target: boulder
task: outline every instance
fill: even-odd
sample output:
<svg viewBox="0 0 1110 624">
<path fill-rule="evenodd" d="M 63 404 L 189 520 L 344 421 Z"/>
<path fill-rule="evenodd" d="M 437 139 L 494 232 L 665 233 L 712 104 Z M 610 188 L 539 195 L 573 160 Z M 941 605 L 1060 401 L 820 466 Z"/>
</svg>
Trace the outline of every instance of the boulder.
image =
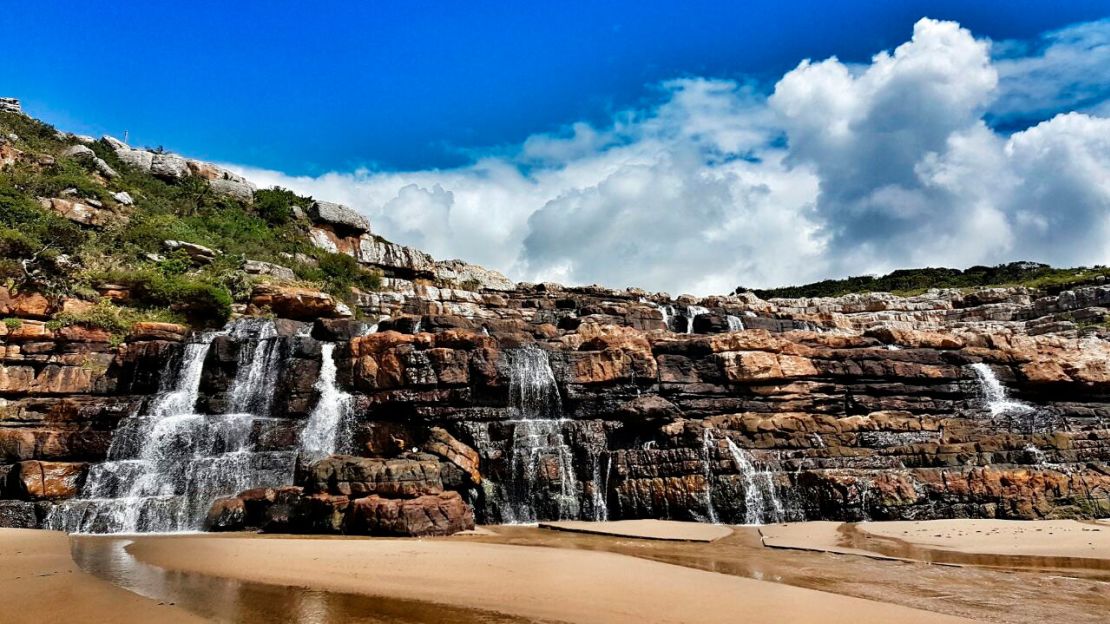
<svg viewBox="0 0 1110 624">
<path fill-rule="evenodd" d="M 345 527 L 346 533 L 381 536 L 399 536 L 412 537 L 449 535 L 474 528 L 473 510 L 465 503 L 457 492 L 444 492 L 439 494 L 422 496 L 412 499 L 403 500 L 384 498 L 376 495 L 358 499 L 350 503 Z"/>
<path fill-rule="evenodd" d="M 116 148 L 115 152 L 117 156 L 122 162 L 143 172 L 149 172 L 152 170 L 154 154 L 148 151 L 131 149 L 125 146 Z"/>
<path fill-rule="evenodd" d="M 359 234 L 371 231 L 368 220 L 362 215 L 349 207 L 335 203 L 323 201 L 315 201 L 309 210 L 309 215 L 313 222 L 331 225 L 341 230 L 347 230 Z"/>
<path fill-rule="evenodd" d="M 270 276 L 280 280 L 292 281 L 296 279 L 296 275 L 292 269 L 272 263 L 254 260 L 245 260 L 243 267 L 244 271 L 249 274 Z"/>
<path fill-rule="evenodd" d="M 108 225 L 113 219 L 114 215 L 110 211 L 101 209 L 81 202 L 58 198 L 44 198 L 39 200 L 43 208 L 50 210 L 69 220 L 79 224 L 98 228 Z"/>
<path fill-rule="evenodd" d="M 279 317 L 300 320 L 314 320 L 320 318 L 333 318 L 350 316 L 351 311 L 328 294 L 318 290 L 294 286 L 280 286 L 272 284 L 262 284 L 255 287 L 251 295 L 250 304 L 257 310 L 268 309 Z"/>
<path fill-rule="evenodd" d="M 471 485 L 481 485 L 480 460 L 478 452 L 456 439 L 445 430 L 439 427 L 432 427 L 429 431 L 429 435 L 423 446 L 424 451 L 440 456 L 455 465 L 467 475 Z"/>
<path fill-rule="evenodd" d="M 17 98 L 4 97 L 0 97 L 0 112 L 22 114 L 21 103 Z"/>
<path fill-rule="evenodd" d="M 84 145 L 75 145 L 68 148 L 62 152 L 62 156 L 80 160 L 91 160 L 96 157 L 95 151 Z"/>
<path fill-rule="evenodd" d="M 87 464 L 82 462 L 23 461 L 15 464 L 8 477 L 8 491 L 15 497 L 26 500 L 59 500 L 73 497 L 77 494 L 84 480 Z"/>
<path fill-rule="evenodd" d="M 114 193 L 112 197 L 120 204 L 125 206 L 129 206 L 133 205 L 134 201 L 130 194 L 125 191 L 119 191 L 121 192 Z"/>
<path fill-rule="evenodd" d="M 151 158 L 150 173 L 155 176 L 170 180 L 181 180 L 190 174 L 190 172 L 187 161 L 182 157 L 175 154 L 167 153 L 153 153 Z"/>
<path fill-rule="evenodd" d="M 235 496 L 231 496 L 218 499 L 212 503 L 204 522 L 204 530 L 213 532 L 240 531 L 245 529 L 246 509 L 243 500 Z"/>
<path fill-rule="evenodd" d="M 433 460 L 368 458 L 342 455 L 335 455 L 314 463 L 306 469 L 301 481 L 306 494 L 327 494 L 347 496 L 353 499 L 373 495 L 410 498 L 427 494 L 437 494 L 443 491 L 438 462 Z"/>
<path fill-rule="evenodd" d="M 175 240 L 164 240 L 163 246 L 172 251 L 180 249 L 185 251 L 193 261 L 202 264 L 207 264 L 213 261 L 221 252 L 198 244 Z"/>
<path fill-rule="evenodd" d="M 400 245 L 375 237 L 362 237 L 359 241 L 356 258 L 362 263 L 381 267 L 401 275 L 414 276 L 424 276 L 430 278 L 434 275 L 435 263 L 432 257 L 424 252 L 413 248 Z"/>
<path fill-rule="evenodd" d="M 160 340 L 167 341 L 179 342 L 183 341 L 190 331 L 188 327 L 180 324 L 159 322 L 138 322 L 133 325 L 128 336 L 128 341 Z"/>
</svg>

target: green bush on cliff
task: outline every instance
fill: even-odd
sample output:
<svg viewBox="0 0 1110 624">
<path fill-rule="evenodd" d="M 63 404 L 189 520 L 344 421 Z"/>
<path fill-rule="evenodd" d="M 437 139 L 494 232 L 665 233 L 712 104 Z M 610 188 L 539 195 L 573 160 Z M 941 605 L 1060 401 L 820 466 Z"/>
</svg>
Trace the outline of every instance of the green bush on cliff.
<svg viewBox="0 0 1110 624">
<path fill-rule="evenodd" d="M 136 323 L 150 321 L 180 323 L 184 322 L 184 318 L 167 309 L 140 309 L 117 305 L 107 298 L 102 298 L 88 310 L 77 312 L 65 312 L 57 314 L 48 324 L 49 328 L 55 329 L 71 325 L 78 325 L 105 330 L 116 335 L 126 335 Z"/>
<path fill-rule="evenodd" d="M 245 274 L 241 267 L 246 259 L 270 262 L 292 268 L 297 277 L 350 303 L 352 287 L 375 290 L 381 286 L 381 273 L 363 268 L 350 257 L 323 251 L 310 243 L 307 220 L 295 218 L 294 206 L 308 207 L 313 200 L 282 188 L 257 190 L 251 201 L 213 192 L 206 180 L 194 177 L 168 182 L 120 160 L 111 145 L 102 139 L 88 146 L 120 175 L 106 179 L 89 160 L 61 156 L 76 141 L 56 132 L 52 126 L 18 114 L 0 113 L 0 137 L 13 132 L 20 137 L 11 144 L 25 155 L 0 170 L 0 285 L 93 300 L 105 284 L 119 284 L 130 292 L 129 306 L 154 313 L 169 310 L 195 323 L 218 324 L 229 318 L 233 301 L 244 301 L 259 278 Z M 67 197 L 76 201 L 96 200 L 107 213 L 107 224 L 96 228 L 79 225 L 40 205 L 38 197 Z M 201 245 L 219 252 L 213 261 L 202 265 L 183 252 L 166 250 L 169 239 Z M 90 324 L 114 325 L 109 309 L 99 319 L 87 319 Z M 130 194 L 134 204 L 123 206 L 113 198 L 121 190 Z"/>
<path fill-rule="evenodd" d="M 138 270 L 105 272 L 89 275 L 90 279 L 100 282 L 118 284 L 128 289 L 132 300 L 144 308 L 167 308 L 196 324 L 216 325 L 224 323 L 230 317 L 233 300 L 230 292 L 225 286 L 213 280 L 210 276 L 199 274 L 165 274 L 150 265 Z"/>
<path fill-rule="evenodd" d="M 734 293 L 750 291 L 763 298 L 833 297 L 856 293 L 885 292 L 906 295 L 918 294 L 933 288 L 951 288 L 955 289 L 1000 286 L 1022 286 L 1045 290 L 1051 293 L 1104 279 L 1110 278 L 1110 269 L 1101 266 L 1059 269 L 1047 265 L 1029 262 L 1014 262 L 991 267 L 977 266 L 964 270 L 941 268 L 930 268 L 898 270 L 882 276 L 864 276 L 825 280 L 805 285 L 768 289 L 749 289 L 739 286 Z"/>
<path fill-rule="evenodd" d="M 299 206 L 306 207 L 314 201 L 311 197 L 300 196 L 293 192 L 279 187 L 268 189 L 255 190 L 253 207 L 256 214 L 271 225 L 286 225 L 294 216 L 293 206 Z"/>
<path fill-rule="evenodd" d="M 327 292 L 346 301 L 350 300 L 351 288 L 359 288 L 365 290 L 380 290 L 382 286 L 382 276 L 380 272 L 367 269 L 360 265 L 357 260 L 346 254 L 323 252 L 316 253 L 318 261 L 317 266 L 299 265 L 296 269 L 298 277 L 306 280 L 323 283 Z"/>
</svg>

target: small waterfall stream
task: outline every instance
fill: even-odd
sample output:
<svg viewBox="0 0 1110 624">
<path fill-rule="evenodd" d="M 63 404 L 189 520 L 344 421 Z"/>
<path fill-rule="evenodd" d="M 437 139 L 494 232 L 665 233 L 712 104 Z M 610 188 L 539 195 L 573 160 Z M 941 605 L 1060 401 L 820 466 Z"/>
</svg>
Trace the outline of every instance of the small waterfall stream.
<svg viewBox="0 0 1110 624">
<path fill-rule="evenodd" d="M 472 422 L 463 424 L 485 460 L 499 466 L 484 479 L 484 514 L 488 521 L 507 523 L 529 523 L 541 520 L 580 519 L 608 519 L 607 492 L 610 458 L 602 445 L 591 441 L 590 434 L 578 427 L 579 423 L 563 418 L 559 390 L 545 350 L 534 346 L 505 351 L 509 376 L 508 403 L 513 417 L 498 423 Z M 575 447 L 586 450 L 579 466 L 591 482 L 588 489 L 577 475 Z M 491 435 L 496 431 L 503 432 L 498 436 Z"/>
<path fill-rule="evenodd" d="M 703 314 L 707 314 L 710 312 L 706 307 L 694 305 L 690 305 L 685 308 L 684 315 L 687 321 L 685 332 L 687 334 L 692 334 L 694 331 L 694 321 L 697 316 Z"/>
<path fill-rule="evenodd" d="M 711 430 L 707 428 L 703 431 L 702 440 L 702 449 L 704 472 L 704 476 L 706 484 L 705 496 L 706 500 L 706 510 L 709 522 L 713 524 L 719 524 L 719 519 L 713 503 L 713 484 L 712 459 L 714 454 L 713 450 L 715 446 Z"/>
<path fill-rule="evenodd" d="M 749 457 L 748 453 L 739 447 L 730 439 L 726 438 L 727 448 L 744 481 L 745 517 L 745 524 L 756 525 L 772 522 L 782 522 L 785 517 L 785 510 L 777 494 L 772 472 L 768 470 L 757 470 Z"/>
<path fill-rule="evenodd" d="M 319 398 L 301 434 L 301 450 L 318 455 L 329 455 L 344 450 L 340 440 L 348 438 L 343 433 L 350 425 L 349 421 L 352 408 L 352 396 L 339 388 L 336 383 L 336 365 L 334 359 L 335 343 L 324 343 L 321 348 L 321 366 L 320 375 L 315 385 Z"/>
<path fill-rule="evenodd" d="M 1037 411 L 1035 407 L 1018 400 L 1011 399 L 1006 388 L 1000 381 L 991 367 L 983 362 L 970 365 L 978 380 L 980 396 L 984 406 L 989 412 L 992 419 L 1004 416 L 1021 420 L 1027 421 L 1032 429 L 1036 429 L 1036 419 Z"/>
<path fill-rule="evenodd" d="M 745 329 L 743 322 L 738 316 L 732 315 L 726 315 L 726 320 L 729 332 L 742 331 Z"/>
<path fill-rule="evenodd" d="M 278 419 L 269 418 L 269 407 L 274 394 L 281 354 L 273 322 L 244 319 L 233 324 L 228 334 L 241 340 L 239 366 L 229 394 L 229 404 L 249 411 L 215 415 L 196 414 L 195 409 L 205 361 L 214 338 L 226 332 L 202 334 L 184 346 L 179 366 L 169 365 L 161 392 L 143 413 L 122 419 L 114 433 L 106 461 L 92 466 L 79 497 L 55 506 L 47 519 L 47 527 L 71 532 L 98 533 L 170 532 L 199 529 L 213 499 L 257 486 L 290 483 L 295 453 L 290 450 L 255 450 L 254 438 Z"/>
</svg>

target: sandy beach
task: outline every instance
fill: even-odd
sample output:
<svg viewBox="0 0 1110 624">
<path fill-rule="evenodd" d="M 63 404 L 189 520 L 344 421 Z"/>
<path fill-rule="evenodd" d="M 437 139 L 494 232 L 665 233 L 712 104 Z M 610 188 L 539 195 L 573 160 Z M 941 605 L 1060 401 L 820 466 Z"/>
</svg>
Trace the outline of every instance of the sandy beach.
<svg viewBox="0 0 1110 624">
<path fill-rule="evenodd" d="M 1110 526 L 1071 520 L 1050 520 L 1034 522 L 999 520 L 935 520 L 926 522 L 870 522 L 856 524 L 858 531 L 876 536 L 896 539 L 934 548 L 967 553 L 1048 557 L 1072 557 L 1110 560 Z"/>
<path fill-rule="evenodd" d="M 539 528 L 561 531 L 634 538 L 671 541 L 710 542 L 726 537 L 732 533 L 732 529 L 725 525 L 659 520 L 622 520 L 603 522 L 579 521 L 556 521 L 539 523 Z"/>
<path fill-rule="evenodd" d="M 790 622 L 859 623 L 866 622 L 951 623 L 972 621 L 915 609 L 768 582 L 724 575 L 610 553 L 439 540 L 342 540 L 270 539 L 196 536 L 147 539 L 128 548 L 141 561 L 166 568 L 248 581 L 439 602 L 462 607 L 488 609 L 528 618 L 566 622 L 657 622 L 680 623 Z"/>
<path fill-rule="evenodd" d="M 557 622 L 910 622 L 991 622 L 1032 624 L 1046 620 L 1100 623 L 1110 600 L 1105 568 L 1059 569 L 1062 561 L 1105 561 L 1091 556 L 1110 558 L 1103 525 L 1087 522 L 1046 522 L 956 521 L 852 524 L 821 522 L 753 527 L 638 521 L 603 523 L 561 531 L 529 526 L 496 526 L 449 538 L 419 539 L 265 536 L 250 534 L 155 536 L 67 536 L 61 533 L 26 530 L 0 530 L 0 559 L 5 563 L 0 582 L 0 623 L 34 621 L 107 622 L 356 622 L 402 624 Z M 965 557 L 962 563 L 943 565 L 883 553 L 892 544 L 902 545 L 901 555 L 948 553 Z"/>
<path fill-rule="evenodd" d="M 206 621 L 184 610 L 143 597 L 82 571 L 71 558 L 69 536 L 59 532 L 18 529 L 0 529 L 0 618 L 0 623 L 50 622 L 97 623 L 113 624 L 123 622 L 157 622 L 167 624 L 188 624 Z"/>
</svg>

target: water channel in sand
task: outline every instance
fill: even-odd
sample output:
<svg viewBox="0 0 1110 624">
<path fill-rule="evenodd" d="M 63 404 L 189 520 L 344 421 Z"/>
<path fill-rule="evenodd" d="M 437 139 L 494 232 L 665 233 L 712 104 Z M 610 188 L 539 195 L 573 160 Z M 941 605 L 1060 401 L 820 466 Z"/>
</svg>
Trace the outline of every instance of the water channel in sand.
<svg viewBox="0 0 1110 624">
<path fill-rule="evenodd" d="M 764 548 L 756 528 L 738 526 L 732 535 L 711 543 L 667 542 L 609 536 L 566 533 L 525 526 L 497 526 L 487 535 L 456 536 L 445 540 L 604 551 L 719 573 L 814 589 L 993 622 L 1038 623 L 1046 621 L 1101 622 L 1110 601 L 1110 585 L 1102 580 L 1105 570 L 1041 570 L 1001 570 L 976 566 L 1007 565 L 994 556 L 978 561 L 975 555 L 964 555 L 965 568 L 825 553 Z M 125 549 L 131 541 L 164 539 L 157 536 L 110 537 L 76 536 L 71 540 L 73 557 L 84 570 L 145 596 L 175 604 L 195 613 L 220 621 L 251 622 L 387 622 L 392 624 L 430 622 L 510 622 L 525 621 L 511 616 L 429 603 L 252 583 L 160 569 L 135 560 Z M 884 546 L 854 540 L 853 544 L 875 551 Z M 845 539 L 852 539 L 853 529 L 844 529 Z M 261 536 L 247 539 L 289 539 Z"/>
</svg>

